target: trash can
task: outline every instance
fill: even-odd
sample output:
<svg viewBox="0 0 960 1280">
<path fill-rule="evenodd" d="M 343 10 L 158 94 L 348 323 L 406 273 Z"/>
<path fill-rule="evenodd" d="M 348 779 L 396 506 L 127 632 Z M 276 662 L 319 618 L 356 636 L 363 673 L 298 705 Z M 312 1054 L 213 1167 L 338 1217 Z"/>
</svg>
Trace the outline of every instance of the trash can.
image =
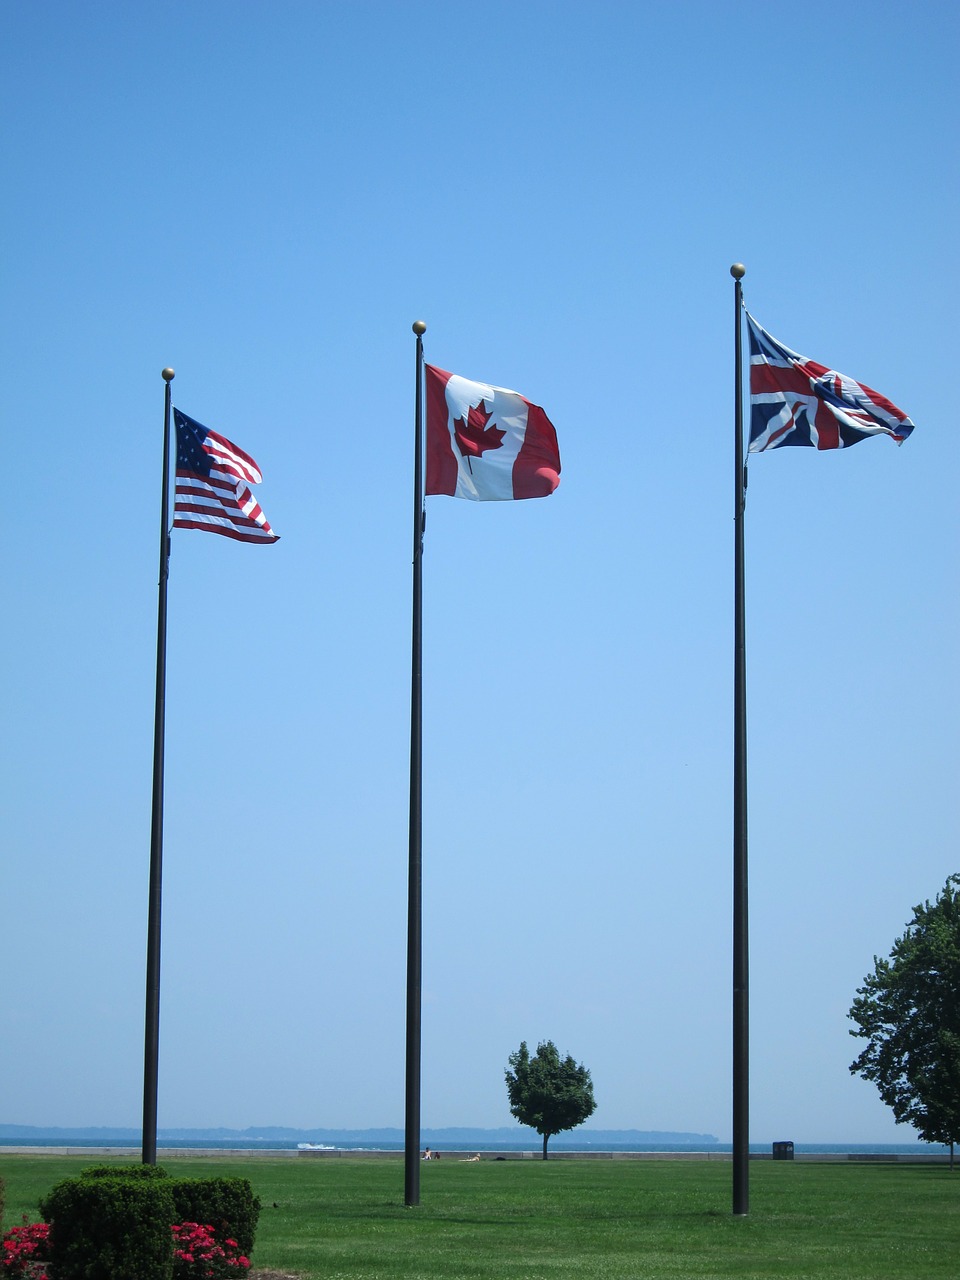
<svg viewBox="0 0 960 1280">
<path fill-rule="evenodd" d="M 791 1141 L 781 1141 L 772 1143 L 772 1158 L 775 1160 L 794 1160 L 794 1143 Z"/>
</svg>

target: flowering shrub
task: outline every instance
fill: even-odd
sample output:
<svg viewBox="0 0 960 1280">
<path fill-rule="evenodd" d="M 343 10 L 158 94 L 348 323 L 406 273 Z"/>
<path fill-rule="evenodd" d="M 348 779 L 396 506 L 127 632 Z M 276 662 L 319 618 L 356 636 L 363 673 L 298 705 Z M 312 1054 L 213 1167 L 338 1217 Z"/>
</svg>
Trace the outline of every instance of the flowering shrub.
<svg viewBox="0 0 960 1280">
<path fill-rule="evenodd" d="M 174 1245 L 174 1280 L 221 1280 L 242 1274 L 250 1267 L 249 1258 L 239 1253 L 236 1239 L 227 1238 L 221 1244 L 217 1240 L 212 1226 L 189 1222 L 173 1225 Z"/>
<path fill-rule="evenodd" d="M 234 1280 L 245 1273 L 250 1264 L 247 1257 L 239 1253 L 237 1242 L 229 1237 L 219 1244 L 211 1226 L 188 1222 L 172 1226 L 174 1241 L 174 1280 Z M 4 1280 L 48 1280 L 47 1264 L 50 1260 L 49 1236 L 50 1226 L 45 1223 L 26 1224 L 9 1230 L 3 1237 L 3 1255 L 0 1261 L 0 1277 Z"/>
<path fill-rule="evenodd" d="M 46 1264 L 49 1260 L 49 1225 L 45 1223 L 25 1223 L 21 1226 L 14 1227 L 3 1236 L 2 1246 L 3 1250 L 1 1263 L 3 1280 L 26 1278 L 30 1280 L 47 1280 Z"/>
</svg>

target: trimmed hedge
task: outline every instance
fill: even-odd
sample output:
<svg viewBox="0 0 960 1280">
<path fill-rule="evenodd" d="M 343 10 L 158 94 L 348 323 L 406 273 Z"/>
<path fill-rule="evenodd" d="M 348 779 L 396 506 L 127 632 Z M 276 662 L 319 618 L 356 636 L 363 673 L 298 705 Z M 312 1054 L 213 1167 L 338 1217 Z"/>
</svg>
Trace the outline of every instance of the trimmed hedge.
<svg viewBox="0 0 960 1280">
<path fill-rule="evenodd" d="M 211 1227 L 218 1241 L 236 1240 L 238 1253 L 249 1257 L 253 1248 L 261 1204 L 247 1179 L 226 1177 L 195 1179 L 171 1179 L 160 1165 L 98 1166 L 83 1169 L 79 1178 L 57 1184 L 39 1206 L 45 1221 L 51 1224 L 50 1244 L 57 1280 L 171 1280 L 174 1264 L 173 1223 L 193 1222 Z"/>
<path fill-rule="evenodd" d="M 219 1242 L 232 1238 L 237 1242 L 240 1253 L 249 1257 L 252 1252 L 261 1205 L 260 1198 L 254 1195 L 249 1181 L 235 1176 L 197 1179 L 170 1179 L 167 1185 L 171 1188 L 175 1207 L 175 1218 L 171 1221 L 200 1223 L 212 1227 Z"/>
<path fill-rule="evenodd" d="M 98 1175 L 67 1180 L 57 1184 L 39 1206 L 45 1221 L 51 1224 L 50 1244 L 56 1280 L 119 1280 L 172 1280 L 174 1260 L 172 1228 L 176 1210 L 169 1180 L 155 1176 L 120 1176 Z"/>
<path fill-rule="evenodd" d="M 139 1165 L 100 1165 L 90 1166 L 80 1171 L 80 1177 L 86 1179 L 94 1178 L 151 1179 L 167 1178 L 167 1172 L 163 1167 L 156 1165 L 137 1164 Z"/>
</svg>

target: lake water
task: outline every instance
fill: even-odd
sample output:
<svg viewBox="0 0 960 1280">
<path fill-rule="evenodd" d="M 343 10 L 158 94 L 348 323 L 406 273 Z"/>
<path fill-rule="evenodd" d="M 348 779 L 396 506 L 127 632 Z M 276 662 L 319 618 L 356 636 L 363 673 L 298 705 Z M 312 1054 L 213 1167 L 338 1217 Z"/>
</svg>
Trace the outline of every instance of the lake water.
<svg viewBox="0 0 960 1280">
<path fill-rule="evenodd" d="M 950 1153 L 947 1146 L 919 1143 L 883 1144 L 840 1144 L 795 1142 L 795 1154 L 930 1155 Z M 559 1152 L 623 1151 L 638 1152 L 687 1152 L 730 1153 L 733 1145 L 720 1142 L 700 1145 L 617 1143 L 580 1143 L 557 1136 L 551 1137 L 549 1150 Z M 239 1135 L 230 1138 L 194 1140 L 175 1138 L 157 1138 L 157 1149 L 246 1151 L 295 1150 L 299 1144 L 296 1140 L 251 1139 Z M 76 1138 L 72 1137 L 12 1138 L 0 1137 L 0 1147 L 63 1148 L 129 1149 L 141 1145 L 139 1136 L 133 1135 L 128 1139 Z M 482 1140 L 476 1143 L 460 1140 L 453 1142 L 433 1141 L 428 1144 L 437 1151 L 473 1149 L 494 1152 L 540 1151 L 543 1145 L 538 1141 L 494 1142 Z M 336 1145 L 339 1150 L 403 1151 L 404 1142 L 347 1142 Z M 769 1155 L 772 1143 L 750 1143 L 750 1152 Z"/>
</svg>

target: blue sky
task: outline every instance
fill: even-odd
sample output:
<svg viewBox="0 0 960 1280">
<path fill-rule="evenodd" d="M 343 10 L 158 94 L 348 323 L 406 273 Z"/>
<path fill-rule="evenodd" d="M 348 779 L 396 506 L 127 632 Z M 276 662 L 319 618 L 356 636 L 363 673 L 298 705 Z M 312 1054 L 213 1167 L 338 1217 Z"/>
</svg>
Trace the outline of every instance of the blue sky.
<svg viewBox="0 0 960 1280">
<path fill-rule="evenodd" d="M 872 1086 L 850 1076 L 849 1006 L 864 975 L 957 865 L 957 433 L 949 379 L 957 334 L 956 9 L 945 4 L 718 5 L 349 3 L 33 4 L 3 6 L 2 415 L 6 444 L 4 761 L 2 1120 L 26 1125 L 140 1123 L 163 366 L 175 366 L 174 404 L 252 452 L 265 474 L 257 495 L 282 541 L 267 549 L 184 531 L 174 535 L 170 587 L 159 1125 L 399 1126 L 403 1115 L 414 318 L 427 321 L 426 359 L 468 377 L 514 388 L 548 410 L 561 442 L 563 482 L 550 500 L 500 505 L 429 499 L 424 574 L 424 839 L 423 1124 L 510 1124 L 502 1070 L 519 1042 L 550 1038 L 593 1070 L 598 1126 L 730 1133 L 734 260 L 746 262 L 746 305 L 781 342 L 884 391 L 918 426 L 901 450 L 883 439 L 833 454 L 788 449 L 752 459 L 746 520 L 751 928 L 751 1137 L 756 1141 L 905 1141 Z"/>
</svg>

